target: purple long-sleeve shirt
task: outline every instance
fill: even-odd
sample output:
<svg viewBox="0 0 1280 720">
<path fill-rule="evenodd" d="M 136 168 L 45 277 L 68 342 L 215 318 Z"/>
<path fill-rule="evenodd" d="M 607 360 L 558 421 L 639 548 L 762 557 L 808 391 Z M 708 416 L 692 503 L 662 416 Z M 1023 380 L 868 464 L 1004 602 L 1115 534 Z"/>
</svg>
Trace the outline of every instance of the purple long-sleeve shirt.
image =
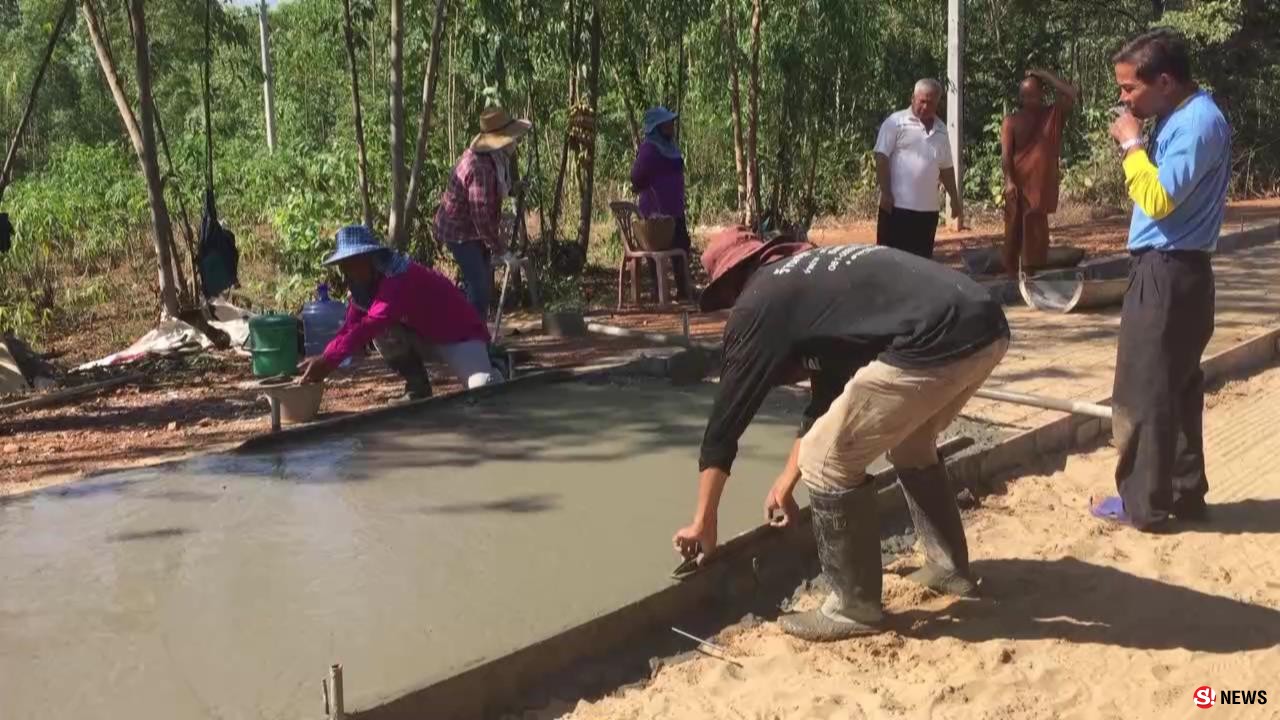
<svg viewBox="0 0 1280 720">
<path fill-rule="evenodd" d="M 348 312 L 344 324 L 337 335 L 328 345 L 322 355 L 334 367 L 397 323 L 403 323 L 424 340 L 434 345 L 447 345 L 470 341 L 488 342 L 489 334 L 486 325 L 459 289 L 439 272 L 412 261 L 407 270 L 398 275 L 381 279 L 368 311 L 361 310 L 354 302 L 348 303 Z"/>
<path fill-rule="evenodd" d="M 685 217 L 685 184 L 683 159 L 666 158 L 651 142 L 643 142 L 640 147 L 631 171 L 632 188 L 638 193 L 638 205 L 643 216 L 664 215 L 675 217 Z"/>
</svg>

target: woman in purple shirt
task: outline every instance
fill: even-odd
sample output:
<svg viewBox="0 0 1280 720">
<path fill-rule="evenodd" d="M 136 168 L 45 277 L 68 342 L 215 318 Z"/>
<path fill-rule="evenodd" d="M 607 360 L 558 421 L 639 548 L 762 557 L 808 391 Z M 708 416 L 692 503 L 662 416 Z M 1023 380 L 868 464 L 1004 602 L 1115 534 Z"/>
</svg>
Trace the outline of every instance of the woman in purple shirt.
<svg viewBox="0 0 1280 720">
<path fill-rule="evenodd" d="M 650 109 L 644 114 L 644 139 L 639 148 L 631 173 L 632 186 L 638 197 L 638 204 L 641 216 L 648 217 L 657 215 L 675 217 L 674 248 L 690 251 L 691 241 L 686 221 L 684 163 L 681 152 L 675 141 L 675 128 L 678 115 L 664 107 L 658 106 Z M 677 296 L 681 299 L 690 299 L 682 260 L 673 260 Z"/>
</svg>

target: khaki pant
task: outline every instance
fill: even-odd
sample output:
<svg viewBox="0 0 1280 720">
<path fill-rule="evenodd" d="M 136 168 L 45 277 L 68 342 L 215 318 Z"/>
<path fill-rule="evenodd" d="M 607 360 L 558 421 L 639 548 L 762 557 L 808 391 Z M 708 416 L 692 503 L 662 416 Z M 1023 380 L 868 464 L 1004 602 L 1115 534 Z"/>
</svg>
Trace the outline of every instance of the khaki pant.
<svg viewBox="0 0 1280 720">
<path fill-rule="evenodd" d="M 973 354 L 942 366 L 908 369 L 895 367 L 877 360 L 859 370 L 846 385 L 843 392 L 814 424 L 801 441 L 799 463 L 802 476 L 808 487 L 825 492 L 844 490 L 864 483 L 867 465 L 885 452 L 896 468 L 916 469 L 938 464 L 936 438 L 959 414 L 965 404 L 982 385 L 1002 359 L 1008 347 L 1009 339 L 1001 339 Z"/>
</svg>

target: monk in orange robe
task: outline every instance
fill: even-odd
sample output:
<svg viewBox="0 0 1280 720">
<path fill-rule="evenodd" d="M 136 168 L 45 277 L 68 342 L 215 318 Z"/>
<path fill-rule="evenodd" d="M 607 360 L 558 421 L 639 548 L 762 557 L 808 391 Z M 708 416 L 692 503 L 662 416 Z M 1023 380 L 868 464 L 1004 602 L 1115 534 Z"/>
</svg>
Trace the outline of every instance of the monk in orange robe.
<svg viewBox="0 0 1280 720">
<path fill-rule="evenodd" d="M 1065 121 L 1078 99 L 1078 89 L 1046 70 L 1030 70 L 1019 88 L 1020 109 L 1004 119 L 1001 132 L 1002 165 L 1005 182 L 1005 236 L 1002 258 L 1006 274 L 1016 279 L 1020 270 L 1029 273 L 1046 265 L 1049 242 L 1048 216 L 1057 210 L 1060 180 L 1059 165 Z M 1045 102 L 1045 84 L 1052 86 L 1055 95 L 1052 105 Z"/>
</svg>

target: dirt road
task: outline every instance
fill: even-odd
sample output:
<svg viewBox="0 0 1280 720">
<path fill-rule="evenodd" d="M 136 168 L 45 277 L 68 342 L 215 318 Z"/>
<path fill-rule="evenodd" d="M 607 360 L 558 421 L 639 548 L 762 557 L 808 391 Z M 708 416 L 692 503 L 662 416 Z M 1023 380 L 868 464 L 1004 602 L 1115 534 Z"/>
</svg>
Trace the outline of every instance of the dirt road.
<svg viewBox="0 0 1280 720">
<path fill-rule="evenodd" d="M 820 646 L 793 641 L 770 622 L 754 628 L 729 628 L 720 637 L 743 667 L 705 656 L 660 670 L 647 687 L 597 701 L 546 709 L 539 717 L 624 720 L 630 718 L 1199 718 L 1193 695 L 1197 689 L 1267 691 L 1267 704 L 1227 708 L 1233 718 L 1275 718 L 1280 701 L 1280 516 L 1280 432 L 1280 367 L 1224 388 L 1210 398 L 1206 421 L 1212 512 L 1210 521 L 1173 535 L 1147 535 L 1093 521 L 1084 510 L 1089 495 L 1111 490 L 1115 452 L 1109 448 L 1067 459 L 1065 469 L 1015 480 L 966 519 L 977 572 L 984 578 L 985 600 L 962 602 L 930 597 L 898 577 L 919 560 L 899 561 L 885 577 L 885 598 L 892 630 L 876 637 Z"/>
</svg>

